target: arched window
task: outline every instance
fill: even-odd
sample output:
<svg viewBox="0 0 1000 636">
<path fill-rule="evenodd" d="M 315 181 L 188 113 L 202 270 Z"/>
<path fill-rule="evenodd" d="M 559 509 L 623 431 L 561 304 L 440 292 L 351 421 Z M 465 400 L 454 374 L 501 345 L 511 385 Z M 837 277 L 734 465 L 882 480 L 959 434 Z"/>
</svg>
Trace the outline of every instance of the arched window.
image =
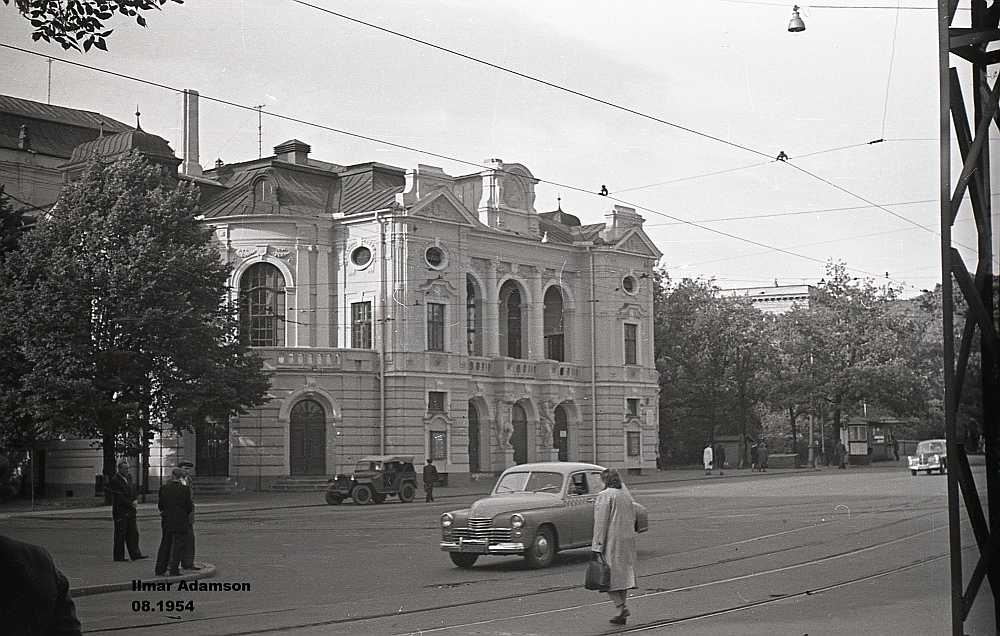
<svg viewBox="0 0 1000 636">
<path fill-rule="evenodd" d="M 285 282 L 283 275 L 275 266 L 267 263 L 257 263 L 248 268 L 241 277 L 239 286 L 240 312 L 240 320 L 241 326 L 248 338 L 250 346 L 265 347 L 284 346 Z"/>
<path fill-rule="evenodd" d="M 500 353 L 508 357 L 521 359 L 525 357 L 522 346 L 523 302 L 519 286 L 512 280 L 508 280 L 501 288 L 499 296 L 500 304 L 499 310 L 500 344 Z"/>
<path fill-rule="evenodd" d="M 472 276 L 467 275 L 466 303 L 467 313 L 466 319 L 467 337 L 467 351 L 469 356 L 482 356 L 482 299 L 475 280 Z"/>
<path fill-rule="evenodd" d="M 545 292 L 543 312 L 545 355 L 546 359 L 560 361 L 565 361 L 564 330 L 563 299 L 560 289 L 553 285 Z"/>
</svg>

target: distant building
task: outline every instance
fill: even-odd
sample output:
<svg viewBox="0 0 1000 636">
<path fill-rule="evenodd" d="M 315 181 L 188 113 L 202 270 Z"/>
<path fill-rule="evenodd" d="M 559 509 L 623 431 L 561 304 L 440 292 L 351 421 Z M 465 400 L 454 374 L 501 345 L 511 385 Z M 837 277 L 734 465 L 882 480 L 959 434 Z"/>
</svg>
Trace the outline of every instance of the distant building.
<svg viewBox="0 0 1000 636">
<path fill-rule="evenodd" d="M 809 306 L 817 291 L 815 287 L 810 285 L 777 285 L 768 287 L 752 287 L 725 289 L 721 290 L 722 296 L 743 297 L 750 298 L 754 307 L 765 313 L 772 314 L 782 314 L 791 310 L 794 305 L 804 308 Z"/>
<path fill-rule="evenodd" d="M 100 113 L 51 105 L 0 94 L 0 181 L 6 193 L 14 198 L 14 207 L 30 213 L 51 205 L 57 198 L 65 178 L 60 166 L 68 161 L 76 147 L 104 136 L 134 130 L 130 126 Z"/>
</svg>

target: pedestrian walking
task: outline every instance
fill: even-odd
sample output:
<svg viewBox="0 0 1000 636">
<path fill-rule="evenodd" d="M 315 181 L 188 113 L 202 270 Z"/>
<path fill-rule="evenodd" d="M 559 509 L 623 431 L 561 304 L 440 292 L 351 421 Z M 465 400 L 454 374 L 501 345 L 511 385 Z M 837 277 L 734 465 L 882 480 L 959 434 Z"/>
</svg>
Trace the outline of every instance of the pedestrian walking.
<svg viewBox="0 0 1000 636">
<path fill-rule="evenodd" d="M 713 452 L 713 462 L 719 471 L 719 475 L 723 475 L 723 470 L 725 466 L 726 458 L 726 453 L 725 448 L 722 443 L 717 443 Z"/>
<path fill-rule="evenodd" d="M 759 456 L 758 443 L 751 444 L 750 453 L 751 468 L 752 472 L 757 472 L 759 465 Z"/>
<path fill-rule="evenodd" d="M 759 468 L 760 472 L 766 472 L 768 465 L 768 459 L 769 451 L 765 440 L 761 440 L 759 444 L 758 453 Z"/>
<path fill-rule="evenodd" d="M 184 552 L 181 561 L 181 567 L 186 570 L 200 570 L 201 568 L 194 563 L 195 551 L 194 514 L 193 509 L 189 516 L 189 530 Z M 194 463 L 190 461 L 182 461 L 177 464 L 184 472 L 184 476 L 181 483 L 191 489 L 193 501 L 193 477 Z"/>
<path fill-rule="evenodd" d="M 706 475 L 710 475 L 712 470 L 713 462 L 713 450 L 711 442 L 708 442 L 705 447 L 703 451 L 703 462 L 705 473 Z"/>
<path fill-rule="evenodd" d="M 194 509 L 190 488 L 182 483 L 184 476 L 184 470 L 178 467 L 172 469 L 171 479 L 160 487 L 158 506 L 161 513 L 162 536 L 157 555 L 155 574 L 161 577 L 168 572 L 172 577 L 180 574 L 179 568 L 190 526 L 190 515 Z"/>
<path fill-rule="evenodd" d="M 113 560 L 117 562 L 126 562 L 125 553 L 127 547 L 130 560 L 134 561 L 147 558 L 140 550 L 136 514 L 137 510 L 136 506 L 137 494 L 129 472 L 129 461 L 124 458 L 117 463 L 117 473 L 110 479 L 109 488 L 112 498 L 112 514 L 114 525 Z"/>
<path fill-rule="evenodd" d="M 610 583 L 608 594 L 619 613 L 609 621 L 613 624 L 624 625 L 630 613 L 626 606 L 628 590 L 636 587 L 635 565 L 636 561 L 636 535 L 635 528 L 636 520 L 633 500 L 628 490 L 624 487 L 619 473 L 615 468 L 604 469 L 601 475 L 605 488 L 598 495 L 595 502 L 592 544 L 592 551 L 602 554 L 610 570 Z"/>
<path fill-rule="evenodd" d="M 433 491 L 434 487 L 438 479 L 438 472 L 431 459 L 427 459 L 426 464 L 423 469 L 423 484 L 425 491 L 425 502 L 434 502 Z"/>
<path fill-rule="evenodd" d="M 846 461 L 847 451 L 842 441 L 838 441 L 835 451 L 838 463 L 838 469 L 846 469 Z"/>
<path fill-rule="evenodd" d="M 70 592 L 67 578 L 55 565 L 52 558 L 46 550 L 36 545 L 0 536 L 0 605 L 0 629 L 8 636 L 80 636 L 81 628 Z"/>
</svg>

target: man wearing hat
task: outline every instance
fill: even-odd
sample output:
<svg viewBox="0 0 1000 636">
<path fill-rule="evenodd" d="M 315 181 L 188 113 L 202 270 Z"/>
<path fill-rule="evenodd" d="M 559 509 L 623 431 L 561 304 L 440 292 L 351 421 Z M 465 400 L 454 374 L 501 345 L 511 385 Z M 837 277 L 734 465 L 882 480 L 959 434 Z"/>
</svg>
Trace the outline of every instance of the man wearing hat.
<svg viewBox="0 0 1000 636">
<path fill-rule="evenodd" d="M 190 516 L 194 508 L 190 488 L 181 482 L 185 475 L 183 469 L 177 467 L 172 469 L 170 479 L 159 488 L 158 507 L 161 514 L 162 537 L 157 555 L 157 560 L 154 572 L 159 576 L 167 574 L 168 568 L 171 577 L 180 575 L 179 567 L 190 530 Z"/>
<path fill-rule="evenodd" d="M 190 521 L 189 526 L 189 531 L 181 561 L 181 568 L 188 570 L 199 570 L 202 569 L 194 564 L 195 546 L 195 536 L 193 527 L 194 517 L 194 512 L 192 511 L 189 516 Z M 192 474 L 194 467 L 194 462 L 185 460 L 178 463 L 178 467 L 184 471 L 184 477 L 181 482 L 190 488 L 193 496 Z"/>
</svg>

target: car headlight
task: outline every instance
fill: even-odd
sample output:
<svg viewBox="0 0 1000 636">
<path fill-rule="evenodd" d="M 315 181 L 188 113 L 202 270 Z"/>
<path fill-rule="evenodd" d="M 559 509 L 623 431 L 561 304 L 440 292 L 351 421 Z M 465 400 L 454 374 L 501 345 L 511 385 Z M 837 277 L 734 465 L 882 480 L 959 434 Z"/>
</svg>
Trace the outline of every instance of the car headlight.
<svg viewBox="0 0 1000 636">
<path fill-rule="evenodd" d="M 449 528 L 452 526 L 454 519 L 453 515 L 449 513 L 444 513 L 441 517 L 441 524 L 442 528 Z"/>
<path fill-rule="evenodd" d="M 519 514 L 513 514 L 510 519 L 511 527 L 514 529 L 521 529 L 524 525 L 524 518 Z"/>
</svg>

